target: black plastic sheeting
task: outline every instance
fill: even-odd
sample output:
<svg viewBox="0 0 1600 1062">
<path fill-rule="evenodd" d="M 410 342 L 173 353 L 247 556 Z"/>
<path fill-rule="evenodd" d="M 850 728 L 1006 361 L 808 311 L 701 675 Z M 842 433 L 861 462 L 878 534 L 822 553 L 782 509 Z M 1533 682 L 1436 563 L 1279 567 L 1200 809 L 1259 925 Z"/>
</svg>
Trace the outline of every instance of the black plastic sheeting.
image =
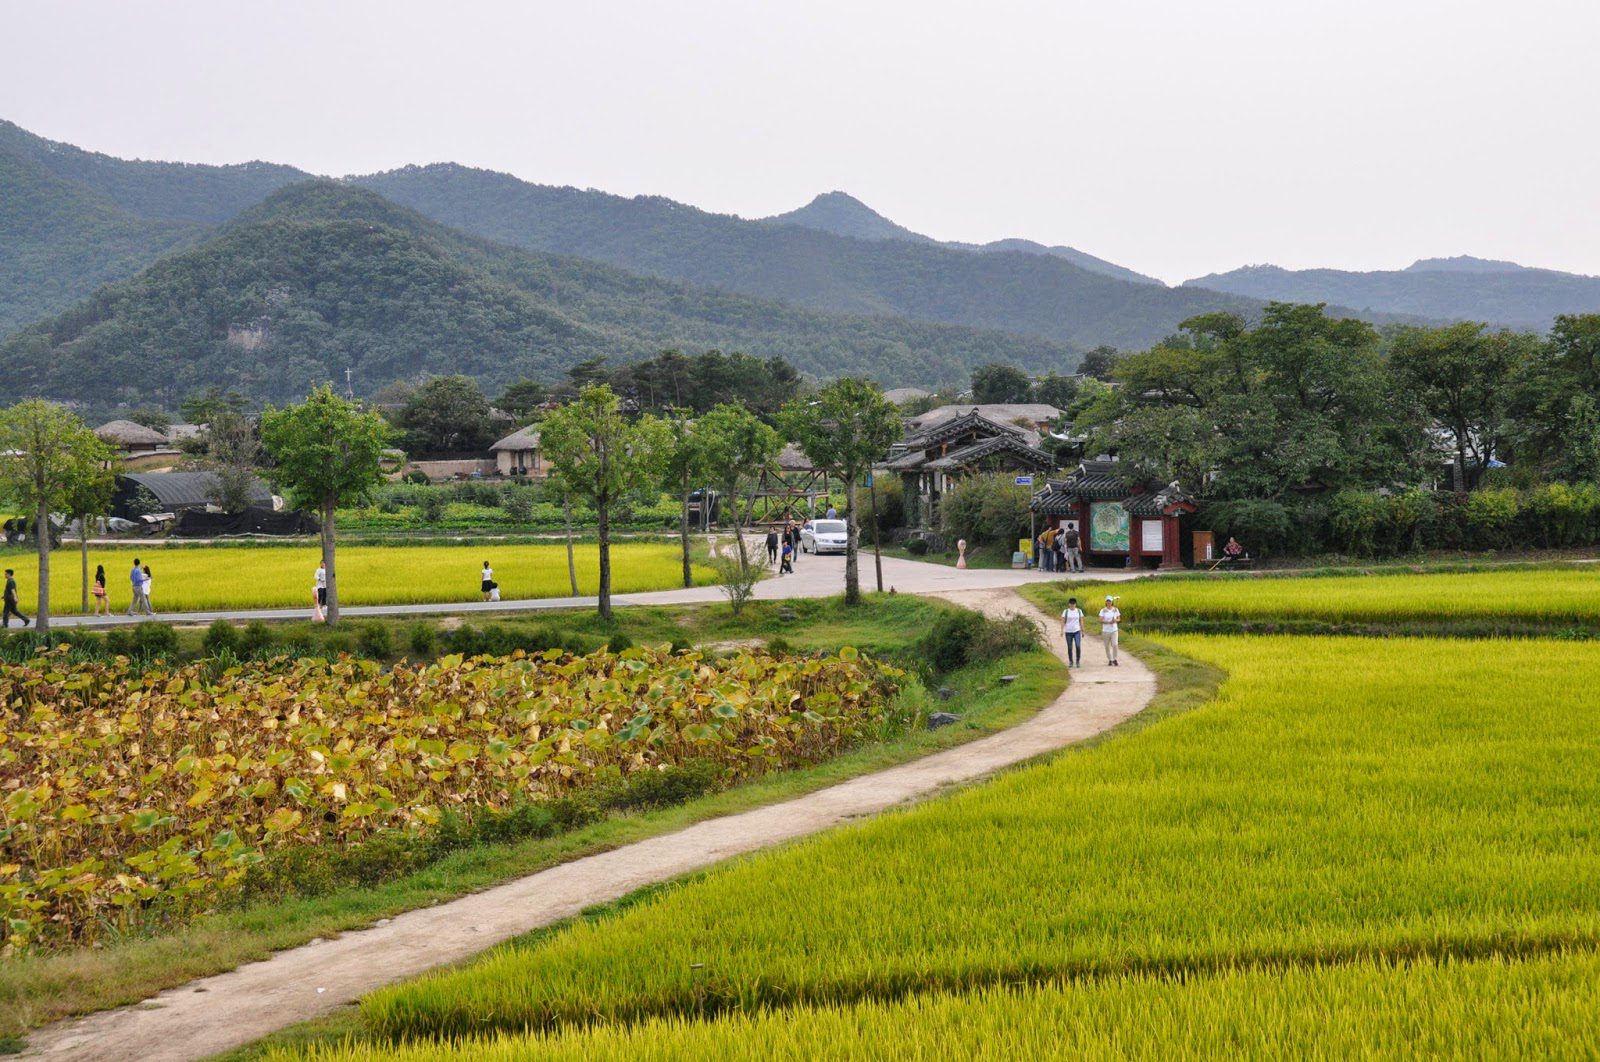
<svg viewBox="0 0 1600 1062">
<path fill-rule="evenodd" d="M 237 514 L 219 513 L 193 509 L 184 510 L 179 513 L 170 534 L 176 537 L 205 538 L 244 535 L 265 535 L 282 536 L 315 534 L 320 531 L 320 525 L 316 518 L 302 510 L 275 511 L 267 507 L 252 506 Z"/>
</svg>

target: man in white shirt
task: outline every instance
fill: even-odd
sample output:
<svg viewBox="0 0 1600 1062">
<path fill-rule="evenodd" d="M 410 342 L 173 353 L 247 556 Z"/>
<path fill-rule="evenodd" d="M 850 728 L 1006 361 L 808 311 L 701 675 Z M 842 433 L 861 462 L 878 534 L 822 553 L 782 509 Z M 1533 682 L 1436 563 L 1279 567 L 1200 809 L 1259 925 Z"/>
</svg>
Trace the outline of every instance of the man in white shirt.
<svg viewBox="0 0 1600 1062">
<path fill-rule="evenodd" d="M 1081 660 L 1084 612 L 1079 606 L 1076 597 L 1071 597 L 1062 615 L 1062 631 L 1066 644 L 1069 668 L 1081 667 Z"/>
<path fill-rule="evenodd" d="M 1101 632 L 1107 658 L 1108 665 L 1114 667 L 1118 666 L 1118 641 L 1120 618 L 1120 610 L 1115 606 L 1115 597 L 1107 595 L 1105 605 L 1099 613 Z"/>
</svg>

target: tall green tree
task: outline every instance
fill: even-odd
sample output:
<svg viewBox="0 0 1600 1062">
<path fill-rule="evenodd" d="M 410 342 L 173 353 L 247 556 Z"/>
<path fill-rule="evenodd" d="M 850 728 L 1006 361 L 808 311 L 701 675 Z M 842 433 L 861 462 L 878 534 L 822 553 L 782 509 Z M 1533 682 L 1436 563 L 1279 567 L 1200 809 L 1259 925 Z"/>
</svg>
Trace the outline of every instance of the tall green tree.
<svg viewBox="0 0 1600 1062">
<path fill-rule="evenodd" d="M 397 424 L 405 433 L 404 443 L 409 452 L 426 454 L 484 450 L 493 440 L 495 426 L 488 401 L 476 381 L 463 375 L 432 377 L 417 387 L 397 416 Z"/>
<path fill-rule="evenodd" d="M 754 495 L 762 474 L 772 469 L 785 442 L 778 433 L 743 406 L 720 403 L 697 421 L 695 428 L 705 460 L 706 474 L 725 499 L 737 545 L 741 568 L 748 568 L 749 562 L 743 537 L 743 526 L 753 506 Z"/>
<path fill-rule="evenodd" d="M 257 425 L 253 419 L 241 413 L 226 409 L 220 409 L 213 413 L 204 430 L 205 467 L 212 473 L 211 501 L 226 513 L 238 513 L 250 506 L 261 448 Z"/>
<path fill-rule="evenodd" d="M 876 385 L 858 378 L 840 378 L 822 389 L 809 400 L 797 400 L 785 407 L 779 423 L 789 438 L 797 442 L 817 468 L 824 469 L 843 482 L 845 488 L 847 533 L 845 602 L 852 605 L 860 603 L 858 564 L 858 523 L 855 516 L 855 487 L 901 435 L 901 417 L 899 409 L 885 399 Z"/>
<path fill-rule="evenodd" d="M 38 631 L 48 632 L 50 623 L 50 517 L 52 512 L 99 507 L 99 495 L 109 495 L 109 479 L 105 471 L 113 456 L 107 447 L 78 416 L 58 404 L 30 398 L 0 412 L 0 492 L 8 501 L 31 511 L 36 536 L 38 581 L 36 623 Z"/>
<path fill-rule="evenodd" d="M 1018 403 L 1029 401 L 1032 393 L 1032 382 L 1027 374 L 1015 366 L 996 363 L 992 363 L 976 367 L 971 374 L 971 385 L 973 401 L 980 404 Z"/>
<path fill-rule="evenodd" d="M 662 462 L 670 448 L 669 430 L 658 420 L 650 416 L 631 421 L 623 414 L 618 396 L 605 384 L 585 388 L 576 399 L 547 416 L 541 424 L 541 441 L 553 472 L 565 494 L 587 500 L 596 511 L 600 571 L 597 597 L 599 615 L 608 621 L 612 616 L 611 594 L 610 523 L 612 508 L 625 494 L 659 481 Z"/>
<path fill-rule="evenodd" d="M 277 476 L 297 504 L 317 509 L 321 520 L 321 542 L 327 589 L 326 619 L 329 624 L 338 622 L 335 515 L 339 507 L 365 501 L 382 479 L 381 461 L 391 430 L 382 416 L 336 394 L 329 384 L 314 389 L 301 404 L 263 411 L 261 419 L 261 441 L 274 460 Z"/>
<path fill-rule="evenodd" d="M 1480 323 L 1464 322 L 1438 328 L 1405 328 L 1391 342 L 1388 365 L 1397 385 L 1397 394 L 1409 394 L 1420 406 L 1424 414 L 1450 434 L 1454 455 L 1454 477 L 1457 490 L 1469 490 L 1494 451 L 1502 433 L 1509 383 L 1534 339 L 1509 332 L 1491 333 Z"/>
<path fill-rule="evenodd" d="M 697 484 L 703 486 L 708 473 L 708 462 L 704 434 L 698 428 L 691 410 L 673 407 L 662 420 L 665 431 L 666 451 L 662 463 L 664 485 L 678 496 L 680 502 L 679 533 L 683 587 L 693 587 L 689 512 L 692 494 Z"/>
<path fill-rule="evenodd" d="M 515 420 L 520 424 L 524 424 L 533 419 L 543 405 L 549 398 L 549 388 L 544 384 L 534 380 L 523 378 L 507 385 L 494 403 L 501 411 Z"/>
</svg>

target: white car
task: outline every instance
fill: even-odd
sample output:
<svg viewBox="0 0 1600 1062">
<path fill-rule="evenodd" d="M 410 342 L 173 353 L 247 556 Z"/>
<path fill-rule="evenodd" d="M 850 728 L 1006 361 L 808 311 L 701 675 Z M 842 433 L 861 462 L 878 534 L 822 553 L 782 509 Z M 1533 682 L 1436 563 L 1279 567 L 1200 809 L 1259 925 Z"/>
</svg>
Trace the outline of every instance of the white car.
<svg viewBox="0 0 1600 1062">
<path fill-rule="evenodd" d="M 844 520 L 831 519 L 812 520 L 801 528 L 801 551 L 817 554 L 834 552 L 839 553 L 846 553 L 847 541 L 847 526 Z"/>
</svg>

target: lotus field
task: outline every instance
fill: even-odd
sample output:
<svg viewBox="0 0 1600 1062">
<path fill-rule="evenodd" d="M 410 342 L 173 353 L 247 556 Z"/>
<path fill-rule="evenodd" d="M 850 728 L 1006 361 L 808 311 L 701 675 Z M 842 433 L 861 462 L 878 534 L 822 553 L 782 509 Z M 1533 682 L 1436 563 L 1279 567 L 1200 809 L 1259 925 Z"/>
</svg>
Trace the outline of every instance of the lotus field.
<svg viewBox="0 0 1600 1062">
<path fill-rule="evenodd" d="M 557 797 L 589 784 L 693 760 L 713 760 L 733 779 L 820 759 L 872 732 L 882 721 L 901 673 L 845 649 L 828 658 L 790 658 L 749 651 L 720 659 L 659 648 L 572 657 L 555 649 L 534 657 L 460 659 L 385 669 L 357 659 L 283 661 L 234 667 L 215 677 L 204 663 L 173 670 L 67 663 L 60 649 L 24 665 L 0 665 L 0 700 L 10 719 L 0 735 L 0 907 L 12 945 L 91 941 L 109 929 L 122 930 L 204 908 L 227 892 L 271 849 L 295 845 L 351 845 L 383 831 L 427 832 L 449 810 L 463 815 Z"/>
<path fill-rule="evenodd" d="M 1586 1054 L 1600 922 L 1600 702 L 1592 693 L 1600 646 L 1552 641 L 1162 636 L 1161 643 L 1228 673 L 1211 703 L 952 796 L 731 866 L 597 920 L 498 949 L 473 965 L 377 992 L 363 1003 L 364 1022 L 377 1039 L 420 1045 L 411 1058 L 511 1056 L 516 1052 L 701 1057 L 736 1047 L 744 1054 L 964 1053 L 961 1044 L 1016 1045 L 1018 1053 L 1164 1056 L 1187 1047 L 1269 1055 L 1375 1042 L 1388 1030 L 1409 1045 L 1550 1047 L 1549 1021 L 1573 1030 L 1563 1053 Z M 513 1041 L 451 1040 L 506 1033 Z M 347 1058 L 390 1050 L 351 1046 Z"/>
<path fill-rule="evenodd" d="M 1407 573 L 1309 577 L 1254 576 L 1238 575 L 1145 579 L 1123 585 L 1120 605 L 1131 620 L 1181 621 L 1195 619 L 1254 621 L 1295 620 L 1397 626 L 1415 622 L 1454 623 L 1466 621 L 1482 627 L 1513 623 L 1562 627 L 1600 624 L 1600 565 L 1419 574 Z M 1059 585 L 1033 588 L 1058 609 L 1068 593 L 1094 596 L 1098 586 Z"/>
<path fill-rule="evenodd" d="M 337 553 L 338 598 L 344 606 L 481 601 L 480 565 L 489 559 L 505 600 L 568 596 L 571 592 L 564 544 L 481 544 L 471 545 L 342 546 Z M 248 546 L 91 549 L 90 566 L 105 566 L 112 605 L 119 612 L 127 608 L 130 592 L 128 574 L 135 556 L 153 569 L 153 604 L 158 612 L 310 607 L 314 573 L 320 560 L 320 547 L 308 546 Z M 612 544 L 613 591 L 627 594 L 682 586 L 680 551 L 675 543 L 625 542 Z M 80 611 L 83 575 L 76 554 L 58 551 L 52 565 L 52 609 L 60 614 Z M 592 543 L 574 546 L 580 594 L 593 595 L 598 587 L 598 546 Z M 3 555 L 4 566 L 17 569 L 25 610 L 34 597 L 35 554 L 10 550 Z M 710 568 L 695 566 L 696 584 L 709 585 L 713 578 Z"/>
</svg>

